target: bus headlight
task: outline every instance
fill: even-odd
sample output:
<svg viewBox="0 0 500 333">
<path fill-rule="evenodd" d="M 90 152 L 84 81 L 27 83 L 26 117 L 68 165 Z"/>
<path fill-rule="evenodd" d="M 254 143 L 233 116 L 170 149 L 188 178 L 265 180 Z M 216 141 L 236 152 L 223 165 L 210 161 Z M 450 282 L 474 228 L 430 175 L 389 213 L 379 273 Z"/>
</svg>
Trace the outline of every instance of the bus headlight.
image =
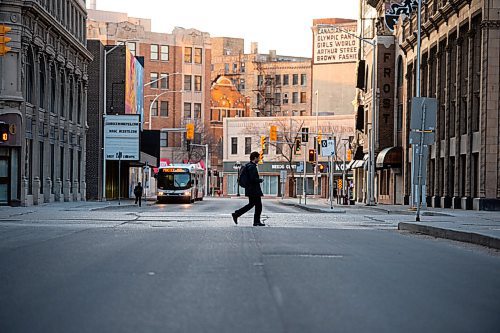
<svg viewBox="0 0 500 333">
<path fill-rule="evenodd" d="M 158 196 L 162 196 L 163 194 L 163 192 L 158 192 L 157 194 Z"/>
<path fill-rule="evenodd" d="M 191 195 L 191 191 L 186 191 L 185 190 L 184 195 L 189 196 L 187 195 Z"/>
</svg>

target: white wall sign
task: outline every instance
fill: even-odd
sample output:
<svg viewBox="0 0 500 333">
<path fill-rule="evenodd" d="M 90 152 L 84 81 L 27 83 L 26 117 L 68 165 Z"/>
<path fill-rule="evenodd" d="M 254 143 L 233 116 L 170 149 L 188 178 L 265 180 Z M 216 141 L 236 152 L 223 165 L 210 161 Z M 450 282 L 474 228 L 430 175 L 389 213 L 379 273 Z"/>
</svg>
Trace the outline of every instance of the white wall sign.
<svg viewBox="0 0 500 333">
<path fill-rule="evenodd" d="M 314 34 L 314 53 L 313 60 L 314 64 L 341 63 L 356 62 L 358 57 L 358 41 L 355 37 L 344 32 L 340 31 L 333 27 L 318 27 Z M 356 28 L 352 26 L 339 26 L 340 29 L 348 31 L 356 35 Z"/>
<path fill-rule="evenodd" d="M 335 154 L 335 140 L 331 139 L 327 139 L 329 140 L 321 140 L 321 156 L 325 157 L 330 156 L 334 156 Z"/>
<path fill-rule="evenodd" d="M 107 160 L 139 160 L 140 155 L 139 150 L 140 120 L 139 115 L 106 115 L 104 120 L 105 150 L 105 156 Z"/>
</svg>

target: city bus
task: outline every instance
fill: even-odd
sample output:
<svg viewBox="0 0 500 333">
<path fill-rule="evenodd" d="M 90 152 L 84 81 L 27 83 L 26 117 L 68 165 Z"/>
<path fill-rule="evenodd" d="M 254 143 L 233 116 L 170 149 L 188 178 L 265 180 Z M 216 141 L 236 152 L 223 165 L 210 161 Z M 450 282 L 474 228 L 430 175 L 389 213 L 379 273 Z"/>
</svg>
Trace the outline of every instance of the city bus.
<svg viewBox="0 0 500 333">
<path fill-rule="evenodd" d="M 157 202 L 164 202 L 176 199 L 188 203 L 192 203 L 198 200 L 203 200 L 205 184 L 205 170 L 198 164 L 174 164 L 163 168 L 159 168 L 156 178 L 157 184 Z"/>
</svg>

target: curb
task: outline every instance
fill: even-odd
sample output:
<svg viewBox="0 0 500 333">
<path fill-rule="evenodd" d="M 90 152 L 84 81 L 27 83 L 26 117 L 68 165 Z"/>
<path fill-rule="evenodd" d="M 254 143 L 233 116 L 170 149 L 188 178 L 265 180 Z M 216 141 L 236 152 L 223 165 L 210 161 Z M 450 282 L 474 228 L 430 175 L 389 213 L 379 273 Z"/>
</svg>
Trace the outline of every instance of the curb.
<svg viewBox="0 0 500 333">
<path fill-rule="evenodd" d="M 411 223 L 401 222 L 398 225 L 398 230 L 403 230 L 432 236 L 437 238 L 441 238 L 470 243 L 483 246 L 500 250 L 500 239 L 476 233 L 470 232 L 461 231 L 445 229 L 426 225 L 420 225 Z"/>
<path fill-rule="evenodd" d="M 309 207 L 305 205 L 292 203 L 280 202 L 282 201 L 278 202 L 282 205 L 296 207 L 310 212 L 325 213 L 333 213 L 342 214 L 347 212 L 344 210 L 334 210 Z"/>
</svg>

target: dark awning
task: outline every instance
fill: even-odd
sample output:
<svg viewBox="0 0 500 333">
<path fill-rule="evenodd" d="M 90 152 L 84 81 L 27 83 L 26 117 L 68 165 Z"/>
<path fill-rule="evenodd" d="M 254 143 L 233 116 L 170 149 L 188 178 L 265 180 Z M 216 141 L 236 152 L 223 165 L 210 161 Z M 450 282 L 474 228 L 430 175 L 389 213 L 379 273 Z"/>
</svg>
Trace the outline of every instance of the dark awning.
<svg viewBox="0 0 500 333">
<path fill-rule="evenodd" d="M 401 168 L 402 164 L 402 147 L 391 147 L 381 150 L 378 154 L 376 160 L 376 168 Z"/>
</svg>

